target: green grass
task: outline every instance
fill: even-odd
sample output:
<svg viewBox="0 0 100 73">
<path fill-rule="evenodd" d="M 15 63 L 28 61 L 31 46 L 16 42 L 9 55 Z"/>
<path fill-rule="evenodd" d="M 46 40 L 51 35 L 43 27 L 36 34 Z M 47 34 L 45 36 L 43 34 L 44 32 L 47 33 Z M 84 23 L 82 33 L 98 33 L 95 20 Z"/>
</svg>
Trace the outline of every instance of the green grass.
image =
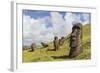
<svg viewBox="0 0 100 73">
<path fill-rule="evenodd" d="M 83 36 L 82 40 L 83 44 L 83 53 L 82 53 L 76 57 L 74 58 L 70 58 L 72 59 L 68 58 L 68 56 L 70 47 L 69 46 L 69 39 L 66 38 L 66 40 L 63 45 L 62 45 L 58 51 L 48 51 L 48 49 L 53 49 L 53 43 L 51 43 L 53 42 L 49 43 L 49 47 L 45 48 L 37 49 L 33 52 L 29 52 L 29 50 L 24 50 L 22 54 L 23 58 L 22 60 L 24 63 L 33 62 L 38 62 L 42 61 L 40 62 L 49 61 L 57 61 L 72 60 L 80 60 L 87 59 L 91 59 L 91 44 L 90 46 L 91 42 L 91 31 L 90 24 L 86 24 L 88 25 L 84 25 L 83 28 Z"/>
</svg>

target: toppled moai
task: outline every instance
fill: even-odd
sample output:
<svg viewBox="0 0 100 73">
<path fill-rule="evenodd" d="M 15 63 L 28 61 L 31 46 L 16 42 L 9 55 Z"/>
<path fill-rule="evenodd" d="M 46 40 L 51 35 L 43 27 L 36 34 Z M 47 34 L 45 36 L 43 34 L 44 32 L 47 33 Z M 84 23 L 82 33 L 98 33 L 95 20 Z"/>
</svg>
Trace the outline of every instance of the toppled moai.
<svg viewBox="0 0 100 73">
<path fill-rule="evenodd" d="M 59 49 L 59 40 L 57 36 L 55 36 L 54 39 L 53 43 L 54 45 L 54 49 L 55 51 Z"/>
<path fill-rule="evenodd" d="M 41 42 L 41 45 L 44 47 L 48 47 L 48 44 L 43 42 Z"/>
<path fill-rule="evenodd" d="M 83 52 L 82 43 L 82 24 L 81 23 L 78 23 L 74 24 L 72 28 L 72 32 L 70 38 L 70 48 L 69 57 L 72 58 L 77 56 L 81 53 Z"/>
</svg>

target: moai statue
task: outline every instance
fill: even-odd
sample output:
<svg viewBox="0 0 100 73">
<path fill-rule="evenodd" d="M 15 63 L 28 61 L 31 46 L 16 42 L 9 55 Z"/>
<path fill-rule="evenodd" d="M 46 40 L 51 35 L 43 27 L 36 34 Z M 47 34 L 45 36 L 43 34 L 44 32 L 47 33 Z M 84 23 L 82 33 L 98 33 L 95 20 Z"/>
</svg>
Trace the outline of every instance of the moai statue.
<svg viewBox="0 0 100 73">
<path fill-rule="evenodd" d="M 41 42 L 41 45 L 44 47 L 48 47 L 48 44 L 43 42 Z"/>
<path fill-rule="evenodd" d="M 64 42 L 65 38 L 63 37 L 62 36 L 60 40 L 59 38 L 59 45 L 61 45 L 62 46 Z"/>
<path fill-rule="evenodd" d="M 31 51 L 30 49 L 31 52 L 35 50 L 36 46 L 35 42 L 34 44 L 33 42 L 31 45 Z"/>
<path fill-rule="evenodd" d="M 55 36 L 54 39 L 53 44 L 54 42 L 54 49 L 55 51 L 59 49 L 59 40 L 57 36 Z"/>
<path fill-rule="evenodd" d="M 70 38 L 70 48 L 69 57 L 71 58 L 75 57 L 81 53 L 82 53 L 83 50 L 82 45 L 82 24 L 81 23 L 77 23 L 76 25 L 75 23 L 72 29 L 72 32 Z"/>
</svg>

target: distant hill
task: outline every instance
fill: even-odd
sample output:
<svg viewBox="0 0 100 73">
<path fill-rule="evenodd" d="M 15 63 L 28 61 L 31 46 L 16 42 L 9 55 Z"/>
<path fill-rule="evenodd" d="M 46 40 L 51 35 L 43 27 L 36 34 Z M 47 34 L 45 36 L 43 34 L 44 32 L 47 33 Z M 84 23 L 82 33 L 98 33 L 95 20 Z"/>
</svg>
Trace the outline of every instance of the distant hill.
<svg viewBox="0 0 100 73">
<path fill-rule="evenodd" d="M 69 58 L 68 57 L 70 47 L 69 46 L 69 41 L 70 43 L 68 36 L 64 38 L 66 38 L 64 43 L 60 48 L 58 51 L 48 51 L 48 49 L 53 49 L 53 42 L 52 42 L 47 45 L 50 45 L 46 48 L 41 47 L 40 49 L 37 49 L 33 52 L 29 52 L 28 53 L 29 49 L 28 50 L 24 50 L 23 53 L 23 62 L 31 62 L 46 61 L 58 61 L 71 60 L 75 60 L 90 59 L 91 57 L 91 29 L 90 24 L 85 24 L 87 25 L 84 25 L 82 30 L 83 34 L 82 42 L 83 46 L 83 50 L 84 48 L 83 53 L 76 57 L 71 59 Z"/>
</svg>

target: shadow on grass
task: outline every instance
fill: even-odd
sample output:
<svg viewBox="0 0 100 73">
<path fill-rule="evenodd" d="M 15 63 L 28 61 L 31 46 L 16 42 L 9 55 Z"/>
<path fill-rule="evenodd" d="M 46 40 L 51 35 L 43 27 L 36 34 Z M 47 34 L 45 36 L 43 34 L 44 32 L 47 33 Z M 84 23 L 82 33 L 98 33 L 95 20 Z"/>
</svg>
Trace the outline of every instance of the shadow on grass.
<svg viewBox="0 0 100 73">
<path fill-rule="evenodd" d="M 68 55 L 63 55 L 65 56 L 51 56 L 52 58 L 57 59 L 70 59 Z"/>
<path fill-rule="evenodd" d="M 49 49 L 46 51 L 57 51 L 54 49 Z"/>
</svg>

